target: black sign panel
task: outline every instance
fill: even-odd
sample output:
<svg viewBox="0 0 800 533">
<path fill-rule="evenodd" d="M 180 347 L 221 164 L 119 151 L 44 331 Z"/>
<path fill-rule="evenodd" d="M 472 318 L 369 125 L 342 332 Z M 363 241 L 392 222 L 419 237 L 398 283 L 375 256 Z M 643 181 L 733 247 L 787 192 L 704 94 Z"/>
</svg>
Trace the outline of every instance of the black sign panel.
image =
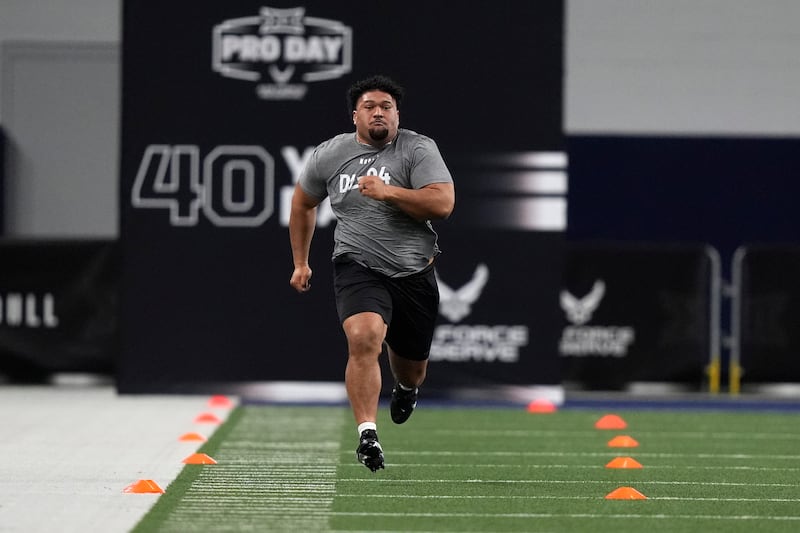
<svg viewBox="0 0 800 533">
<path fill-rule="evenodd" d="M 14 381 L 43 381 L 56 372 L 85 372 L 111 374 L 115 368 L 118 266 L 115 243 L 104 241 L 76 241 L 72 240 L 38 241 L 8 241 L 0 243 L 0 373 Z"/>
<path fill-rule="evenodd" d="M 705 378 L 705 370 L 711 359 L 714 308 L 712 304 L 713 260 L 705 247 L 685 245 L 603 244 L 570 244 L 565 257 L 565 278 L 560 300 L 564 319 L 559 348 L 562 359 L 565 380 L 590 389 L 622 389 L 632 382 L 673 382 L 699 389 Z"/>
<path fill-rule="evenodd" d="M 800 247 L 793 245 L 750 245 L 743 249 L 740 261 L 740 278 L 738 310 L 740 362 L 742 383 L 800 382 L 800 324 L 800 315 L 796 311 L 800 305 Z"/>
<path fill-rule="evenodd" d="M 484 361 L 442 362 L 473 374 L 520 382 L 557 383 L 556 339 L 536 327 L 557 320 L 557 286 L 543 283 L 557 267 L 566 215 L 566 161 L 562 151 L 561 112 L 563 0 L 507 5 L 485 2 L 462 9 L 419 1 L 402 4 L 316 1 L 303 3 L 239 1 L 198 3 L 185 0 L 166 3 L 126 1 L 123 7 L 123 121 L 120 202 L 123 258 L 121 320 L 122 353 L 119 378 L 120 391 L 153 391 L 216 382 L 280 380 L 342 380 L 346 347 L 332 300 L 330 255 L 335 221 L 327 204 L 321 205 L 312 250 L 314 290 L 299 296 L 288 285 L 292 267 L 287 228 L 292 187 L 314 145 L 338 133 L 354 130 L 344 94 L 351 82 L 375 73 L 391 75 L 408 90 L 400 125 L 435 138 L 456 180 L 457 207 L 451 220 L 435 224 L 444 253 L 439 268 L 442 280 L 455 290 L 471 279 L 482 262 L 490 269 L 483 298 L 471 307 L 475 314 L 443 320 L 453 324 L 528 325 L 531 340 L 521 348 L 518 361 L 499 370 Z M 449 380 L 450 373 L 431 371 L 431 379 Z M 538 353 L 530 370 L 518 372 Z M 516 279 L 517 289 L 510 292 L 509 279 Z M 478 320 L 478 312 L 497 318 Z"/>
<path fill-rule="evenodd" d="M 0 236 L 4 235 L 5 227 L 5 149 L 6 151 L 5 142 L 5 136 L 1 127 L 0 130 Z"/>
</svg>

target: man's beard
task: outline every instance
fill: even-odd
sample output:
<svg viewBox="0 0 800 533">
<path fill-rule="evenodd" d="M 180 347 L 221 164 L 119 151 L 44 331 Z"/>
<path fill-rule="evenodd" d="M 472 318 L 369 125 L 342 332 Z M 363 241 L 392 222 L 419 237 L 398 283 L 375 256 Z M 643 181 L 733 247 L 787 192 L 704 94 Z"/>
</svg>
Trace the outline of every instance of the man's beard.
<svg viewBox="0 0 800 533">
<path fill-rule="evenodd" d="M 368 132 L 372 140 L 377 141 L 383 141 L 388 137 L 389 131 L 385 126 L 376 126 L 378 127 L 369 128 Z"/>
</svg>

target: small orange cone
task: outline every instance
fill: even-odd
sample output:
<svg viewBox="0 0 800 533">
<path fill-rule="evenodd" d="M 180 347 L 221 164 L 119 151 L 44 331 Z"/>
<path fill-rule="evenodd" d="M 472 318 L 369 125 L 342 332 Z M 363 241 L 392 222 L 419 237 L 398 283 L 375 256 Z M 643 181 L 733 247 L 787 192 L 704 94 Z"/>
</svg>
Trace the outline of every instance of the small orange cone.
<svg viewBox="0 0 800 533">
<path fill-rule="evenodd" d="M 207 455 L 203 453 L 195 453 L 185 458 L 182 462 L 185 464 L 217 464 L 217 461 Z"/>
<path fill-rule="evenodd" d="M 212 408 L 233 408 L 233 402 L 227 397 L 223 395 L 213 395 L 208 401 L 208 406 Z"/>
<path fill-rule="evenodd" d="M 608 443 L 608 447 L 636 447 L 640 445 L 636 440 L 629 436 L 623 435 L 612 438 Z"/>
<path fill-rule="evenodd" d="M 215 415 L 216 414 L 210 413 L 202 413 L 196 417 L 194 421 L 196 423 L 205 423 L 220 424 L 221 422 L 220 418 Z"/>
<path fill-rule="evenodd" d="M 638 500 L 647 499 L 647 497 L 635 489 L 630 487 L 620 487 L 611 492 L 605 496 L 605 499 L 630 500 Z"/>
<path fill-rule="evenodd" d="M 204 442 L 208 439 L 202 435 L 198 433 L 194 432 L 188 432 L 180 436 L 178 440 L 181 441 L 195 441 Z"/>
<path fill-rule="evenodd" d="M 613 414 L 607 414 L 600 418 L 595 424 L 595 428 L 598 429 L 609 430 L 607 429 L 615 430 L 624 429 L 627 427 L 627 423 L 623 419 L 617 415 Z"/>
<path fill-rule="evenodd" d="M 607 465 L 606 463 L 606 468 L 619 468 L 623 469 L 636 468 L 644 468 L 639 462 L 634 459 L 630 457 L 618 457 L 610 461 Z"/>
<path fill-rule="evenodd" d="M 535 399 L 528 404 L 527 409 L 528 413 L 535 413 L 539 414 L 546 413 L 551 413 L 555 412 L 557 408 L 554 403 L 546 399 Z"/>
<path fill-rule="evenodd" d="M 163 494 L 164 490 L 153 480 L 148 480 L 142 479 L 124 488 L 123 491 L 125 493 L 154 493 Z"/>
</svg>

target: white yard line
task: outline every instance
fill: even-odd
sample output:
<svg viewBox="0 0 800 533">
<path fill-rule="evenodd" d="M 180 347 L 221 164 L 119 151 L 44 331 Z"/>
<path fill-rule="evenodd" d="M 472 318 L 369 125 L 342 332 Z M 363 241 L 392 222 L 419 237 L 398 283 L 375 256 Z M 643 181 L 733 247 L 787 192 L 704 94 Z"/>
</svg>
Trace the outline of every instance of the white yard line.
<svg viewBox="0 0 800 533">
<path fill-rule="evenodd" d="M 408 484 L 430 484 L 434 483 L 443 484 L 516 484 L 520 485 L 531 484 L 550 484 L 563 485 L 576 484 L 580 485 L 599 484 L 608 485 L 612 482 L 605 480 L 562 480 L 540 479 L 504 479 L 500 478 L 488 479 L 429 479 L 405 479 L 397 483 Z M 700 486 L 726 486 L 759 487 L 782 487 L 787 488 L 800 487 L 800 483 L 760 483 L 738 482 L 705 482 L 683 481 L 655 481 L 642 480 L 635 482 L 639 485 L 675 485 L 680 486 L 687 485 L 695 487 Z M 378 478 L 339 478 L 338 482 L 382 483 L 386 481 Z"/>
<path fill-rule="evenodd" d="M 462 463 L 443 463 L 439 464 L 421 463 L 393 463 L 392 467 L 413 467 L 430 469 L 437 468 L 447 469 L 452 468 L 475 468 L 523 470 L 528 469 L 573 469 L 604 470 L 608 468 L 604 465 L 555 464 L 518 464 L 488 463 L 484 464 Z M 719 465 L 715 466 L 699 465 L 647 465 L 646 470 L 721 470 L 767 472 L 785 472 L 800 471 L 800 467 L 767 467 Z M 364 467 L 359 464 L 344 464 L 340 467 L 359 469 Z"/>
<path fill-rule="evenodd" d="M 368 498 L 382 498 L 395 500 L 399 499 L 466 500 L 573 500 L 595 501 L 603 498 L 603 495 L 591 496 L 529 495 L 433 495 L 429 494 L 417 495 L 381 494 L 377 495 L 369 495 Z M 800 503 L 800 498 L 717 498 L 695 497 L 648 497 L 649 500 L 689 501 L 739 502 L 766 502 L 789 503 Z M 365 499 L 365 494 L 348 494 L 338 493 L 336 498 L 350 498 Z"/>
<path fill-rule="evenodd" d="M 689 515 L 667 514 L 641 514 L 559 513 L 406 513 L 372 512 L 333 512 L 332 515 L 339 516 L 376 517 L 453 518 L 507 518 L 511 519 L 528 518 L 568 518 L 599 519 L 619 519 L 628 520 L 632 518 L 660 519 L 673 520 L 677 519 L 700 520 L 712 520 L 733 521 L 744 520 L 767 521 L 800 521 L 800 516 L 726 515 Z"/>
<path fill-rule="evenodd" d="M 640 452 L 635 449 L 625 448 L 626 449 L 616 448 L 601 452 L 572 452 L 528 451 L 448 451 L 444 450 L 430 451 L 421 450 L 417 451 L 406 451 L 400 450 L 392 451 L 392 455 L 436 456 L 450 457 L 459 456 L 475 456 L 486 457 L 490 456 L 503 457 L 607 457 L 615 455 L 628 454 L 640 457 L 667 458 L 700 458 L 735 459 L 800 460 L 800 454 L 745 454 L 723 453 L 662 453 Z"/>
<path fill-rule="evenodd" d="M 800 433 L 774 432 L 744 432 L 738 433 L 734 432 L 692 431 L 634 431 L 635 435 L 641 437 L 655 437 L 659 439 L 669 438 L 690 439 L 705 439 L 734 440 L 738 442 L 745 440 L 800 440 Z M 554 437 L 561 438 L 565 436 L 576 437 L 589 437 L 598 435 L 598 430 L 548 430 L 526 429 L 504 430 L 456 429 L 432 429 L 431 433 L 457 437 L 458 436 L 489 436 L 501 438 L 518 437 L 537 437 L 541 438 Z"/>
<path fill-rule="evenodd" d="M 183 495 L 180 504 L 158 528 L 163 532 L 208 531 L 219 530 L 218 511 L 234 517 L 235 526 L 250 531 L 326 531 L 336 492 L 336 475 L 340 454 L 340 438 L 345 412 L 300 412 L 290 409 L 276 410 L 266 417 L 249 417 L 246 411 L 214 454 L 219 463 L 203 471 L 192 481 L 192 490 Z"/>
</svg>

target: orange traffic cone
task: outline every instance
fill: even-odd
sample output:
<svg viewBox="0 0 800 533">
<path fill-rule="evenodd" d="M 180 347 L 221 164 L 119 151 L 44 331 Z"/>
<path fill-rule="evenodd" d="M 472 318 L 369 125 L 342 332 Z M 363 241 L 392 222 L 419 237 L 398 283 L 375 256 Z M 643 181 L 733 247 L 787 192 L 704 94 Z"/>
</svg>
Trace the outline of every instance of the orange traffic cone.
<svg viewBox="0 0 800 533">
<path fill-rule="evenodd" d="M 185 464 L 217 464 L 217 461 L 207 455 L 203 453 L 195 453 L 185 458 L 182 462 Z"/>
<path fill-rule="evenodd" d="M 557 409 L 554 403 L 546 399 L 535 399 L 528 404 L 527 409 L 528 413 L 535 413 L 539 414 L 546 413 L 554 413 Z"/>
<path fill-rule="evenodd" d="M 617 430 L 626 428 L 627 424 L 622 418 L 617 415 L 613 414 L 607 414 L 600 418 L 595 424 L 595 428 L 604 430 L 609 429 Z"/>
<path fill-rule="evenodd" d="M 622 435 L 612 438 L 608 443 L 608 447 L 636 447 L 640 444 L 636 440 L 629 436 Z"/>
<path fill-rule="evenodd" d="M 213 395 L 208 401 L 208 406 L 212 408 L 232 408 L 234 404 L 229 398 L 223 395 Z"/>
<path fill-rule="evenodd" d="M 123 491 L 125 493 L 156 493 L 161 494 L 165 492 L 155 481 L 151 480 L 142 479 L 124 488 Z"/>
<path fill-rule="evenodd" d="M 635 489 L 630 487 L 620 487 L 605 496 L 605 499 L 630 500 L 638 500 L 647 499 L 647 497 Z"/>
<path fill-rule="evenodd" d="M 221 423 L 221 419 L 212 413 L 201 413 L 195 418 L 194 423 L 204 423 L 219 424 Z"/>
<path fill-rule="evenodd" d="M 639 462 L 634 459 L 630 457 L 618 457 L 606 464 L 606 468 L 618 468 L 622 469 L 637 468 L 644 468 Z"/>
<path fill-rule="evenodd" d="M 188 432 L 180 436 L 178 440 L 181 441 L 193 441 L 204 442 L 208 439 L 202 435 L 198 433 L 194 432 Z"/>
</svg>

